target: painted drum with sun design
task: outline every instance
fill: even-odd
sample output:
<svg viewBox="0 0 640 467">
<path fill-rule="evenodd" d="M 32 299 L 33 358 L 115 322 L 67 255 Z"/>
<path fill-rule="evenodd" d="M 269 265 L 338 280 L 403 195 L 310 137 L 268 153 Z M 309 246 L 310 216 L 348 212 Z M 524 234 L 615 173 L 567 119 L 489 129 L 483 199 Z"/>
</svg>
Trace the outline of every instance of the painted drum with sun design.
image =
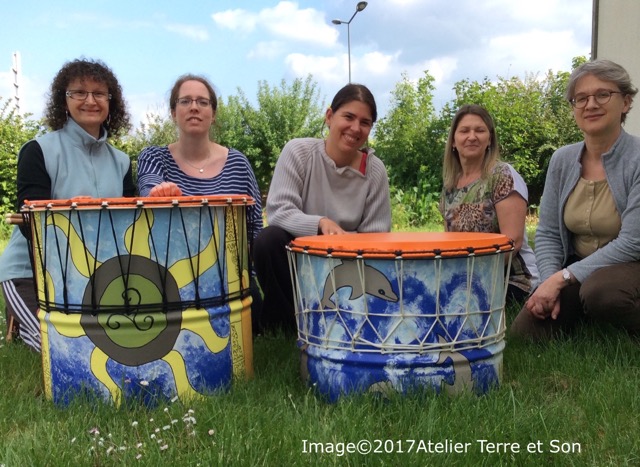
<svg viewBox="0 0 640 467">
<path fill-rule="evenodd" d="M 91 393 L 119 405 L 125 399 L 137 398 L 149 405 L 177 396 L 182 400 L 196 399 L 231 385 L 233 379 L 253 376 L 246 207 L 254 202 L 250 197 L 220 195 L 206 197 L 87 199 L 26 202 L 22 212 L 30 229 L 42 338 L 42 354 L 46 396 L 57 403 L 66 404 L 79 393 Z"/>
</svg>

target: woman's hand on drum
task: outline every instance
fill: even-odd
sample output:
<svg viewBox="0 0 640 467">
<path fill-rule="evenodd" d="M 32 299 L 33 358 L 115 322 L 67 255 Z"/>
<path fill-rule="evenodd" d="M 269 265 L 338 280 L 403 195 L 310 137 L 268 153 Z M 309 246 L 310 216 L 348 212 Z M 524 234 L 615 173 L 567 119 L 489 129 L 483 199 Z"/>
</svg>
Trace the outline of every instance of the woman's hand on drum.
<svg viewBox="0 0 640 467">
<path fill-rule="evenodd" d="M 327 235 L 343 234 L 346 233 L 337 223 L 328 218 L 325 217 L 319 220 L 319 226 L 318 230 L 320 234 Z"/>
<path fill-rule="evenodd" d="M 148 196 L 155 197 L 161 197 L 182 196 L 182 191 L 176 184 L 172 182 L 162 182 L 151 189 Z"/>
<path fill-rule="evenodd" d="M 538 287 L 525 303 L 525 308 L 535 317 L 539 319 L 545 319 L 549 317 L 556 320 L 560 312 L 560 292 L 565 284 L 560 271 L 547 279 Z"/>
</svg>

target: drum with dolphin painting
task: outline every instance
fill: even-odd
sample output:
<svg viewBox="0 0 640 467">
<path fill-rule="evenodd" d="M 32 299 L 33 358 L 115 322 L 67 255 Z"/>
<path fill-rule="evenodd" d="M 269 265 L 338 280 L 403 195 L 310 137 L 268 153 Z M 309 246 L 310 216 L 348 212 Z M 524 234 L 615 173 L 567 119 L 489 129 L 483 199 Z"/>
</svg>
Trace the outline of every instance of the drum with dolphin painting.
<svg viewBox="0 0 640 467">
<path fill-rule="evenodd" d="M 229 387 L 233 379 L 249 377 L 253 373 L 246 207 L 254 202 L 250 197 L 221 195 L 204 197 L 86 199 L 25 202 L 22 212 L 30 225 L 32 252 L 41 328 L 45 395 L 56 403 L 65 404 L 78 394 L 96 394 L 118 406 L 124 399 L 138 398 L 150 406 L 160 399 L 179 398 L 187 401 Z"/>
<path fill-rule="evenodd" d="M 289 260 L 295 294 L 295 307 L 303 377 L 322 395 L 334 402 L 342 395 L 357 392 L 394 390 L 403 393 L 412 390 L 425 388 L 452 393 L 467 391 L 481 394 L 498 385 L 501 377 L 505 327 L 504 309 L 513 242 L 503 235 L 476 233 L 372 233 L 301 237 L 288 244 Z"/>
</svg>

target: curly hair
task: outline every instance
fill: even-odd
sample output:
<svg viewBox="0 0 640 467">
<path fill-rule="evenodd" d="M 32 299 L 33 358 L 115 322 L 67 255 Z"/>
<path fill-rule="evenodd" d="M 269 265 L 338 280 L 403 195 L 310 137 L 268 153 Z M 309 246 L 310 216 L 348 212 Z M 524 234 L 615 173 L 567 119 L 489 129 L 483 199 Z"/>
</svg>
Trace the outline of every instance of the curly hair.
<svg viewBox="0 0 640 467">
<path fill-rule="evenodd" d="M 70 82 L 77 79 L 84 79 L 88 78 L 107 85 L 108 91 L 112 96 L 109 102 L 109 115 L 103 126 L 111 137 L 120 133 L 128 131 L 130 127 L 129 115 L 126 108 L 126 103 L 123 97 L 122 89 L 111 69 L 100 60 L 86 59 L 75 59 L 64 64 L 57 74 L 52 82 L 45 111 L 45 121 L 52 130 L 58 130 L 62 128 L 68 117 L 67 113 L 66 94 L 67 88 Z"/>
</svg>

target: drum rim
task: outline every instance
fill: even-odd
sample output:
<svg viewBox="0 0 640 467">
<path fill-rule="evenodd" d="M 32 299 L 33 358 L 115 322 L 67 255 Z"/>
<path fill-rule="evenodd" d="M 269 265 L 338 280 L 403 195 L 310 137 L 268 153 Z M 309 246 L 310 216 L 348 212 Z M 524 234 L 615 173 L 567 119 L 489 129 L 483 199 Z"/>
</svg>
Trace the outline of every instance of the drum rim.
<svg viewBox="0 0 640 467">
<path fill-rule="evenodd" d="M 326 257 L 351 258 L 410 259 L 431 259 L 443 257 L 461 257 L 509 252 L 514 250 L 514 242 L 503 234 L 468 232 L 388 232 L 384 233 L 367 233 L 332 235 L 321 235 L 296 238 L 287 245 L 287 249 L 293 253 L 300 253 Z"/>
<path fill-rule="evenodd" d="M 189 207 L 208 206 L 224 206 L 229 205 L 234 206 L 255 205 L 255 200 L 248 195 L 228 194 L 212 195 L 165 197 L 124 197 L 102 198 L 82 198 L 39 200 L 31 201 L 26 199 L 20 211 L 37 211 L 81 209 L 99 209 L 103 208 L 110 209 L 153 208 Z"/>
</svg>

